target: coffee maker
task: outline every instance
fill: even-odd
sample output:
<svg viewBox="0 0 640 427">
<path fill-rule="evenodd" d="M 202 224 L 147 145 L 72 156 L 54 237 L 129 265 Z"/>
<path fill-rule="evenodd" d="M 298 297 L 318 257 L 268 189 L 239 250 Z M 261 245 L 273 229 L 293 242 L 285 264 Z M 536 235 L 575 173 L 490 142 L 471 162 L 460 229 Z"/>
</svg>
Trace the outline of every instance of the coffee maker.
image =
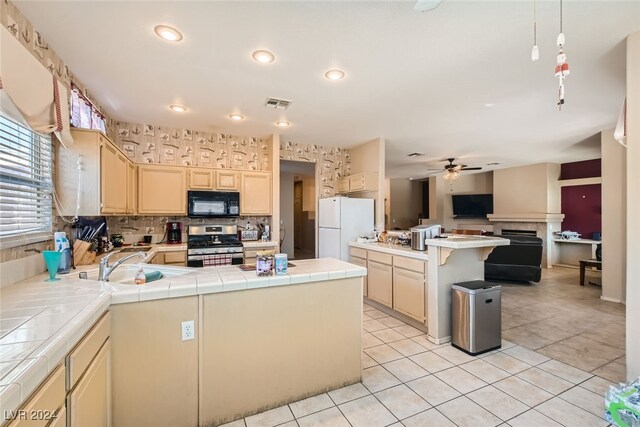
<svg viewBox="0 0 640 427">
<path fill-rule="evenodd" d="M 179 222 L 168 222 L 166 227 L 167 239 L 167 244 L 178 244 L 182 243 L 182 224 Z"/>
</svg>

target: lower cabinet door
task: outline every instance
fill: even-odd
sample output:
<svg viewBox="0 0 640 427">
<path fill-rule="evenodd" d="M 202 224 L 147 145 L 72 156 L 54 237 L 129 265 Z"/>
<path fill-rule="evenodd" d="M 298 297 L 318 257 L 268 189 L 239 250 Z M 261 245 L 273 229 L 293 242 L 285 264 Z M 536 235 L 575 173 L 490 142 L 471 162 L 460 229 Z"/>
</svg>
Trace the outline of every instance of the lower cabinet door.
<svg viewBox="0 0 640 427">
<path fill-rule="evenodd" d="M 351 256 L 350 259 L 350 263 L 360 266 L 367 268 L 367 261 L 364 259 L 356 257 Z M 367 276 L 363 276 L 363 296 L 367 296 L 368 294 L 367 289 L 368 285 L 367 280 Z"/>
<path fill-rule="evenodd" d="M 376 301 L 389 307 L 392 307 L 392 266 L 369 260 L 367 264 L 368 272 L 367 285 L 368 297 Z"/>
<path fill-rule="evenodd" d="M 110 360 L 111 354 L 109 338 L 103 346 L 89 366 L 81 379 L 67 397 L 68 427 L 111 427 L 111 383 Z"/>
<path fill-rule="evenodd" d="M 414 272 L 400 268 L 395 267 L 393 270 L 393 308 L 398 311 L 421 322 L 425 321 L 425 274 Z"/>
<path fill-rule="evenodd" d="M 62 406 L 56 415 L 56 419 L 55 417 L 48 426 L 49 427 L 66 427 L 66 419 L 67 415 L 65 406 Z"/>
</svg>

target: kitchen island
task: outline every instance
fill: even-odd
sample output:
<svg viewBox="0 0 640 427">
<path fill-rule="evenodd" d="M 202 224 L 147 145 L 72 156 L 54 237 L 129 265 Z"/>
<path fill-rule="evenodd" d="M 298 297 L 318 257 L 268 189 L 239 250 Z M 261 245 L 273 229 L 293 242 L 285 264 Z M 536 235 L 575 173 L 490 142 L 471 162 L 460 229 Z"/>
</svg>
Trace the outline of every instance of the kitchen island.
<svg viewBox="0 0 640 427">
<path fill-rule="evenodd" d="M 350 262 L 370 269 L 363 290 L 364 295 L 374 306 L 427 333 L 428 339 L 437 344 L 449 342 L 451 338 L 451 284 L 475 280 L 484 280 L 484 262 L 495 246 L 509 245 L 509 240 L 495 237 L 465 236 L 451 236 L 447 238 L 427 239 L 427 251 L 414 251 L 404 246 L 382 243 L 350 243 Z"/>
<path fill-rule="evenodd" d="M 2 327 L 3 361 L 0 382 L 0 413 L 7 415 L 33 404 L 45 389 L 57 390 L 58 378 L 63 379 L 57 402 L 67 401 L 65 417 L 76 421 L 70 425 L 102 425 L 105 419 L 117 426 L 159 426 L 216 425 L 361 380 L 362 279 L 367 269 L 332 259 L 298 261 L 285 276 L 257 277 L 254 271 L 244 272 L 234 266 L 197 269 L 149 265 L 144 269 L 162 271 L 166 278 L 141 286 L 127 284 L 138 267 L 123 265 L 113 273 L 112 282 L 78 279 L 74 273 L 55 283 L 44 282 L 44 274 L 2 289 L 0 319 Z M 86 378 L 98 378 L 84 373 L 77 381 L 77 352 L 93 347 L 86 372 L 103 372 L 109 378 L 83 385 Z M 102 396 L 110 409 L 107 416 L 88 409 L 97 402 L 89 396 Z M 194 321 L 185 338 L 183 322 Z M 92 386 L 103 393 L 83 393 Z M 95 265 L 87 274 L 94 277 Z"/>
</svg>

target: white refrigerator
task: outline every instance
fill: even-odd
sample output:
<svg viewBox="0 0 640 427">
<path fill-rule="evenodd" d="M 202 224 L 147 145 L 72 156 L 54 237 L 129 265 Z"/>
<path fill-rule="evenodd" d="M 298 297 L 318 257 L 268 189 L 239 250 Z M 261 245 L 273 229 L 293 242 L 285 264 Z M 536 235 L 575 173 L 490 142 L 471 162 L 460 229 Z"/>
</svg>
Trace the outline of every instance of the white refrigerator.
<svg viewBox="0 0 640 427">
<path fill-rule="evenodd" d="M 338 197 L 320 199 L 318 220 L 319 232 L 319 258 L 329 257 L 349 261 L 349 243 L 354 241 L 362 234 L 374 231 L 374 199 L 366 199 Z"/>
</svg>

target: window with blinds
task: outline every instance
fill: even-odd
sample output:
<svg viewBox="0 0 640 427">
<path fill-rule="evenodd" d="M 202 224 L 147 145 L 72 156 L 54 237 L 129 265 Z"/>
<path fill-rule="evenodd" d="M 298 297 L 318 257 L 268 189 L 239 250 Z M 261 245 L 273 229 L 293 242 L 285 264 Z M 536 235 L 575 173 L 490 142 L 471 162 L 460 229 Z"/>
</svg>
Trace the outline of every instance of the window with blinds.
<svg viewBox="0 0 640 427">
<path fill-rule="evenodd" d="M 0 247 L 5 248 L 50 239 L 52 228 L 52 148 L 50 137 L 37 134 L 30 129 L 0 114 Z"/>
</svg>

